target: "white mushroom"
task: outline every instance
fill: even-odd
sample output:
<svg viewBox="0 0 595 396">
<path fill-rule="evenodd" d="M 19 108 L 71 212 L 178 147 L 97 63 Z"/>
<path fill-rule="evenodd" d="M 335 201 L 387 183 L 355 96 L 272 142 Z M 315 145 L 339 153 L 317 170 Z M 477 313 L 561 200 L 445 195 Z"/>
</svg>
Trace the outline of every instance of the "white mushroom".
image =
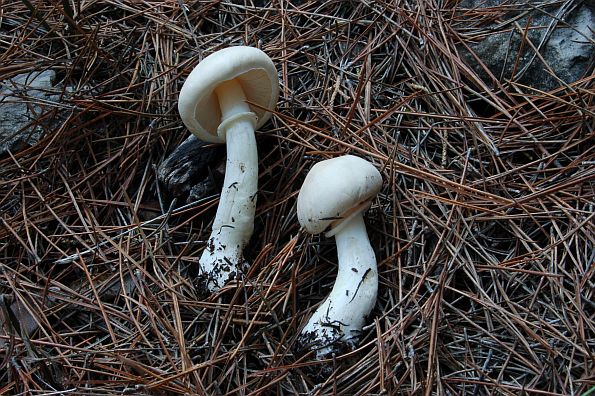
<svg viewBox="0 0 595 396">
<path fill-rule="evenodd" d="M 348 155 L 319 162 L 314 165 L 306 177 L 298 196 L 297 205 L 298 220 L 308 233 L 317 234 L 326 231 L 326 237 L 335 236 L 338 256 L 338 274 L 331 293 L 317 309 L 303 329 L 299 338 L 299 345 L 315 350 L 317 358 L 322 358 L 345 347 L 351 348 L 357 343 L 363 326 L 376 301 L 378 285 L 378 278 L 376 258 L 368 238 L 362 213 L 370 206 L 372 200 L 381 189 L 382 179 L 378 170 L 369 162 L 361 158 Z"/>
<path fill-rule="evenodd" d="M 240 46 L 226 48 L 207 57 L 190 73 L 181 90 L 178 105 L 179 114 L 187 128 L 200 139 L 208 142 L 221 143 L 226 142 L 227 158 L 223 189 L 214 221 L 211 235 L 199 261 L 202 279 L 206 288 L 212 292 L 221 288 L 226 282 L 237 277 L 243 261 L 243 250 L 253 233 L 257 190 L 258 166 L 257 149 L 254 131 L 263 125 L 270 117 L 269 110 L 275 107 L 279 95 L 278 76 L 274 64 L 266 54 L 257 48 Z"/>
</svg>

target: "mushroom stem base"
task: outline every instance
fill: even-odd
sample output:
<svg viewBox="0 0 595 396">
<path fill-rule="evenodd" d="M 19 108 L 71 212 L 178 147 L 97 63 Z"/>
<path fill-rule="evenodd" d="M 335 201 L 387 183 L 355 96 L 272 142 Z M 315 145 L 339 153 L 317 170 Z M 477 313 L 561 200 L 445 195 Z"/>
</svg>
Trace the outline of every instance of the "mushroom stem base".
<svg viewBox="0 0 595 396">
<path fill-rule="evenodd" d="M 362 328 L 376 301 L 378 286 L 378 275 L 375 255 L 368 238 L 362 213 L 361 212 L 346 220 L 335 236 L 337 247 L 339 267 L 336 281 L 330 294 L 318 308 L 303 329 L 299 341 L 302 347 L 316 350 L 316 355 L 319 359 L 341 350 L 352 348 L 358 341 Z"/>
<path fill-rule="evenodd" d="M 238 277 L 243 261 L 243 250 L 253 233 L 256 202 L 258 170 L 257 149 L 254 131 L 253 117 L 236 117 L 235 121 L 226 123 L 226 135 L 227 155 L 226 170 L 223 187 L 211 235 L 199 261 L 202 279 L 209 292 L 217 291 L 229 281 Z"/>
</svg>

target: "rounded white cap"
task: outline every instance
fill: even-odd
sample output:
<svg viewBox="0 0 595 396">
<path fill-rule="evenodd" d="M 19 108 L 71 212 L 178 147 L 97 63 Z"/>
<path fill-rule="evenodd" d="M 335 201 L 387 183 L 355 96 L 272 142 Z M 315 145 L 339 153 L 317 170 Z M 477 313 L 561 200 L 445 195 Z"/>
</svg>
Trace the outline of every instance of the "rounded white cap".
<svg viewBox="0 0 595 396">
<path fill-rule="evenodd" d="M 380 190 L 382 186 L 382 179 L 379 171 L 369 162 L 361 158 L 350 155 L 346 155 L 316 163 L 307 174 L 298 196 L 297 209 L 298 220 L 308 233 L 315 234 L 335 228 L 344 220 L 368 208 L 372 199 Z"/>
<path fill-rule="evenodd" d="M 279 92 L 279 85 L 277 71 L 271 59 L 262 51 L 254 47 L 240 46 L 226 48 L 211 54 L 196 66 L 184 83 L 179 95 L 178 108 L 182 120 L 188 129 L 200 139 L 208 142 L 221 143 L 225 140 L 216 133 L 221 121 L 221 112 L 217 96 L 214 91 L 221 82 L 236 79 L 241 86 L 248 102 L 256 103 L 263 108 L 258 108 L 249 103 L 251 110 L 257 117 L 256 129 L 262 126 L 270 117 L 270 112 L 262 109 L 273 109 L 277 103 Z"/>
</svg>

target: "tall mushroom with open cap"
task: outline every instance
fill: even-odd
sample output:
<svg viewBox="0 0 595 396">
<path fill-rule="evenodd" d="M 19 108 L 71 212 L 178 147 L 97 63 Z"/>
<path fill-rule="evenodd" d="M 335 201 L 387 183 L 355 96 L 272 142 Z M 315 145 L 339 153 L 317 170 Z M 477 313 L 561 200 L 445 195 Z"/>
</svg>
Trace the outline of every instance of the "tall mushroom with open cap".
<svg viewBox="0 0 595 396">
<path fill-rule="evenodd" d="M 311 317 L 303 329 L 298 340 L 300 346 L 316 350 L 316 358 L 322 358 L 346 347 L 353 347 L 357 342 L 366 318 L 375 305 L 378 287 L 378 278 L 376 258 L 368 237 L 362 213 L 370 206 L 372 200 L 381 189 L 382 179 L 378 170 L 367 161 L 351 154 L 319 162 L 314 165 L 306 177 L 298 196 L 297 205 L 298 220 L 307 232 L 314 234 L 324 232 L 327 237 L 335 236 L 338 256 L 338 274 L 331 292 Z"/>
<path fill-rule="evenodd" d="M 256 140 L 254 131 L 263 125 L 271 115 L 269 110 L 275 107 L 279 92 L 278 73 L 271 59 L 262 51 L 254 47 L 238 46 L 223 49 L 207 57 L 194 68 L 183 85 L 179 96 L 178 109 L 183 122 L 191 132 L 204 141 L 216 143 L 226 143 L 227 158 L 223 189 L 214 221 L 211 235 L 199 261 L 202 278 L 207 289 L 212 292 L 219 290 L 227 281 L 236 278 L 243 261 L 243 250 L 253 233 L 257 191 L 258 165 Z"/>
</svg>

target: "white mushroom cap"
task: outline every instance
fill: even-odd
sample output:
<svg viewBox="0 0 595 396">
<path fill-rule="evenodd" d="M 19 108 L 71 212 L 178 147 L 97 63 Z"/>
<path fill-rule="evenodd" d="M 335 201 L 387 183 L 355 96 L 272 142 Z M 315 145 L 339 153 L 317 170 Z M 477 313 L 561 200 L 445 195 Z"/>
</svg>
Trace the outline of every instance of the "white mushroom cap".
<svg viewBox="0 0 595 396">
<path fill-rule="evenodd" d="M 370 162 L 350 154 L 316 163 L 307 174 L 298 196 L 297 205 L 298 222 L 310 233 L 317 234 L 327 230 L 327 236 L 331 236 L 336 233 L 340 224 L 346 219 L 368 208 L 371 200 L 380 190 L 382 186 L 382 179 L 379 171 Z"/>
<path fill-rule="evenodd" d="M 224 143 L 224 137 L 218 136 L 217 130 L 221 122 L 221 112 L 215 90 L 221 82 L 236 79 L 241 86 L 248 102 L 254 102 L 263 108 L 256 107 L 249 103 L 251 111 L 257 116 L 256 129 L 262 126 L 270 117 L 270 112 L 262 109 L 271 109 L 275 107 L 279 94 L 278 77 L 276 69 L 270 58 L 262 51 L 254 47 L 240 46 L 226 48 L 216 52 L 207 57 L 195 67 L 186 80 L 179 95 L 178 108 L 181 118 L 188 129 L 199 138 L 204 141 L 216 143 Z"/>
</svg>

